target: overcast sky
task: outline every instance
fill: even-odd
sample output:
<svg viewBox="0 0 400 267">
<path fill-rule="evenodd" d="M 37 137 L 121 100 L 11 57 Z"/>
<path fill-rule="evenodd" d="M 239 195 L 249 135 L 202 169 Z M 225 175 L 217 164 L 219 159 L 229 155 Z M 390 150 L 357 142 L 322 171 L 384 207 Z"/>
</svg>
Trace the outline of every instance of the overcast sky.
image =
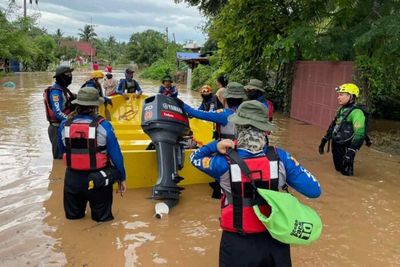
<svg viewBox="0 0 400 267">
<path fill-rule="evenodd" d="M 170 39 L 175 32 L 176 42 L 182 42 L 189 40 L 193 40 L 200 44 L 204 42 L 206 38 L 203 34 L 200 28 L 204 23 L 204 19 L 195 7 L 188 7 L 185 3 L 175 4 L 173 0 L 61 0 L 38 0 L 38 5 L 34 4 L 30 5 L 28 0 L 28 15 L 36 14 L 40 13 L 41 15 L 38 20 L 39 26 L 47 29 L 49 33 L 53 34 L 59 27 L 64 35 L 77 36 L 80 28 L 87 24 L 93 23 L 95 26 L 95 31 L 99 37 L 108 37 L 113 34 L 118 41 L 128 41 L 132 33 L 144 31 L 150 29 L 165 32 L 166 27 L 168 27 Z M 8 0 L 0 0 L 0 3 L 3 8 L 7 6 Z M 22 7 L 24 0 L 15 0 L 15 3 Z"/>
</svg>

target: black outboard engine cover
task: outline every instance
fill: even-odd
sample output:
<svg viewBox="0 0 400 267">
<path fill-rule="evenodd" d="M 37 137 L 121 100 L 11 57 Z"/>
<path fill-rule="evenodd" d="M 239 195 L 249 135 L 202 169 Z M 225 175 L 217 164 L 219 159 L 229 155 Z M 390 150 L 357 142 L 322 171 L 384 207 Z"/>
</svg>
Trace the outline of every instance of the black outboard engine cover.
<svg viewBox="0 0 400 267">
<path fill-rule="evenodd" d="M 167 205 L 171 207 L 176 204 L 179 199 L 179 195 L 182 188 L 176 186 L 183 178 L 178 175 L 178 170 L 183 169 L 184 155 L 184 151 L 183 147 L 179 142 L 182 136 L 186 135 L 190 131 L 188 118 L 183 111 L 183 103 L 178 99 L 159 94 L 147 98 L 144 103 L 142 113 L 142 122 L 141 126 L 145 133 L 149 135 L 155 147 L 157 156 L 158 168 L 158 178 L 156 184 L 153 189 L 153 199 L 166 200 Z"/>
</svg>

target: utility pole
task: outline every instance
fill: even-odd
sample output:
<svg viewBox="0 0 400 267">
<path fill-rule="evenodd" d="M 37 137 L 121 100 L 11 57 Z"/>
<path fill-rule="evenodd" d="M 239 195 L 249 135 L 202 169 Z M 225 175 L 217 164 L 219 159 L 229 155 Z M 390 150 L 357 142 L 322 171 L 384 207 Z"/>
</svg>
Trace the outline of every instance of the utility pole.
<svg viewBox="0 0 400 267">
<path fill-rule="evenodd" d="M 169 40 L 168 35 L 168 27 L 166 27 L 166 59 L 168 59 L 168 54 L 169 56 L 168 51 L 168 44 Z"/>
</svg>

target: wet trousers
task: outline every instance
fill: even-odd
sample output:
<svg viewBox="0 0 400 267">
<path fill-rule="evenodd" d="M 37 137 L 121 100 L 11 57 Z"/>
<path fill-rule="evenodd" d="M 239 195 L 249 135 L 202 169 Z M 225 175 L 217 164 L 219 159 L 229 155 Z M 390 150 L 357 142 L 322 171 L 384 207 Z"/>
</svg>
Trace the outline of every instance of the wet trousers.
<svg viewBox="0 0 400 267">
<path fill-rule="evenodd" d="M 344 161 L 344 157 L 346 153 L 348 148 L 348 144 L 338 144 L 332 141 L 332 152 L 334 165 L 336 170 L 347 176 L 351 176 L 353 175 L 354 167 L 354 157 L 350 162 L 346 162 Z"/>
<path fill-rule="evenodd" d="M 219 265 L 221 267 L 290 267 L 291 265 L 290 246 L 274 239 L 268 232 L 257 234 L 251 234 L 243 235 L 226 231 L 223 231 L 220 244 Z"/>
<path fill-rule="evenodd" d="M 113 191 L 112 184 L 107 186 L 89 190 L 88 187 L 88 177 L 90 172 L 84 171 L 74 171 L 67 168 L 66 170 L 64 184 L 64 199 L 63 199 L 66 218 L 71 220 L 84 218 L 87 204 L 88 201 L 91 209 L 91 218 L 95 221 L 100 222 L 112 220 L 114 219 L 112 212 Z"/>
<path fill-rule="evenodd" d="M 48 130 L 48 134 L 50 142 L 51 142 L 52 148 L 53 159 L 60 159 L 62 158 L 62 154 L 60 152 L 58 146 L 58 132 L 59 126 L 54 126 L 56 125 L 49 124 Z"/>
</svg>

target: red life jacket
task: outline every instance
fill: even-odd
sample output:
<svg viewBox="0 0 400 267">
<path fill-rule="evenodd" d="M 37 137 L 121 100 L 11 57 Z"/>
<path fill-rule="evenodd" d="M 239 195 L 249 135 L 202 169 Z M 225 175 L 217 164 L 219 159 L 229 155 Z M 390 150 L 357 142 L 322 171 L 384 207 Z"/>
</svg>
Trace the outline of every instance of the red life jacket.
<svg viewBox="0 0 400 267">
<path fill-rule="evenodd" d="M 263 188 L 278 191 L 279 181 L 279 158 L 274 147 L 268 147 L 267 152 L 267 156 L 255 157 L 256 158 L 243 159 L 250 171 L 250 175 L 251 179 L 242 172 L 238 164 L 230 163 L 230 169 L 229 173 L 230 179 L 231 193 L 225 192 L 221 199 L 221 213 L 220 224 L 222 229 L 230 232 L 249 233 L 261 233 L 266 231 L 266 227 L 263 225 L 254 212 L 252 206 L 258 204 L 263 215 L 270 216 L 271 208 L 262 197 L 258 195 L 255 188 Z"/>
<path fill-rule="evenodd" d="M 50 91 L 53 90 L 57 90 L 62 91 L 63 95 L 65 99 L 66 100 L 64 110 L 63 108 L 62 112 L 67 115 L 72 112 L 72 106 L 71 101 L 75 99 L 75 98 L 72 92 L 67 88 L 63 89 L 59 88 L 55 88 L 51 86 L 48 86 L 44 91 L 43 96 L 46 114 L 47 120 L 51 123 L 58 123 L 60 122 L 56 117 L 51 107 L 49 99 L 50 97 Z"/>
<path fill-rule="evenodd" d="M 109 165 L 108 155 L 105 153 L 106 147 L 97 145 L 97 128 L 104 119 L 100 116 L 98 116 L 89 123 L 74 123 L 72 119 L 67 120 L 64 130 L 65 136 L 66 151 L 63 158 L 66 166 L 74 170 L 92 171 L 101 169 Z"/>
</svg>

